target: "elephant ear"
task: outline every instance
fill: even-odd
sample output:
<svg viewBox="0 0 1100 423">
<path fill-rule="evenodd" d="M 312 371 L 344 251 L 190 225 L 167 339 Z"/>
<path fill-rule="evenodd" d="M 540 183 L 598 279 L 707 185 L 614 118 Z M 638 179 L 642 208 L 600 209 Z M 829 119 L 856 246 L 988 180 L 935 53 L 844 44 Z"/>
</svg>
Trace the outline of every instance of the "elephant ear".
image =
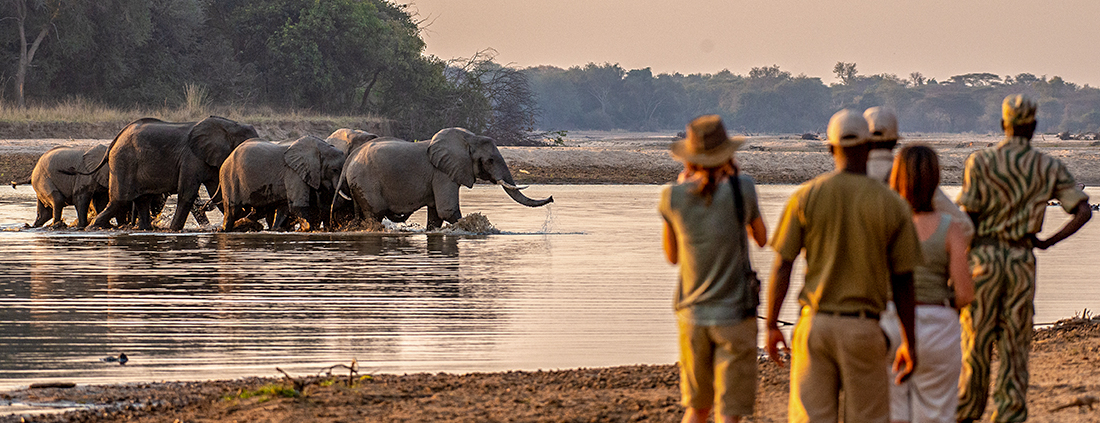
<svg viewBox="0 0 1100 423">
<path fill-rule="evenodd" d="M 109 152 L 107 145 L 99 144 L 86 151 L 82 156 L 83 172 L 87 172 L 95 169 Z M 108 176 L 109 172 L 102 169 L 109 169 L 105 167 L 93 174 L 93 178 L 101 185 L 105 187 L 108 186 Z"/>
<path fill-rule="evenodd" d="M 474 135 L 467 130 L 460 128 L 446 128 L 434 135 L 428 148 L 428 155 L 433 166 L 447 174 L 454 182 L 471 189 L 475 181 L 474 165 L 469 146 L 466 139 Z"/>
<path fill-rule="evenodd" d="M 284 155 L 284 161 L 294 172 L 314 190 L 319 189 L 321 181 L 321 161 L 319 153 L 321 146 L 318 144 L 325 142 L 311 135 L 300 138 L 290 145 Z"/>
<path fill-rule="evenodd" d="M 216 117 L 210 117 L 195 124 L 192 128 L 188 136 L 189 145 L 193 153 L 204 160 L 208 165 L 219 168 L 231 152 L 233 147 L 228 137 L 226 126 L 230 121 Z"/>
</svg>

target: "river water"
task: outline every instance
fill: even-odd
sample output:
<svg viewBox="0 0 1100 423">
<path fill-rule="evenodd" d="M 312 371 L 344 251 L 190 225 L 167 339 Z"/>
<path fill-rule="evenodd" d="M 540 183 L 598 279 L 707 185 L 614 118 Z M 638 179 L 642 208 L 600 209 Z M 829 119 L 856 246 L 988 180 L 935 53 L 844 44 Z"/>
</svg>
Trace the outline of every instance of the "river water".
<svg viewBox="0 0 1100 423">
<path fill-rule="evenodd" d="M 276 367 L 296 375 L 315 374 L 325 367 L 357 361 L 363 373 L 457 372 L 553 369 L 639 364 L 668 364 L 677 361 L 676 332 L 670 303 L 677 270 L 662 258 L 657 204 L 659 185 L 539 185 L 526 191 L 532 198 L 553 194 L 556 202 L 544 208 L 526 208 L 511 201 L 498 187 L 480 186 L 462 192 L 463 213 L 482 212 L 503 233 L 491 235 L 428 233 L 411 228 L 383 233 L 217 233 L 192 227 L 184 233 L 81 232 L 21 229 L 35 218 L 33 193 L 28 186 L 0 194 L 0 391 L 37 382 L 111 383 L 137 381 L 224 379 L 249 375 L 277 376 Z M 1093 282 L 1100 267 L 1095 252 L 1100 242 L 1100 228 L 1094 223 L 1049 251 L 1040 251 L 1036 322 L 1051 322 L 1100 305 L 1100 285 Z M 759 186 L 762 208 L 770 232 L 793 185 Z M 802 271 L 800 263 L 780 319 L 794 321 Z M 772 261 L 772 252 L 753 249 L 753 265 L 766 276 Z M 1048 234 L 1065 222 L 1065 213 L 1050 207 L 1045 228 Z M 130 359 L 124 367 L 101 359 L 122 352 Z M 408 220 L 423 225 L 423 211 Z"/>
</svg>

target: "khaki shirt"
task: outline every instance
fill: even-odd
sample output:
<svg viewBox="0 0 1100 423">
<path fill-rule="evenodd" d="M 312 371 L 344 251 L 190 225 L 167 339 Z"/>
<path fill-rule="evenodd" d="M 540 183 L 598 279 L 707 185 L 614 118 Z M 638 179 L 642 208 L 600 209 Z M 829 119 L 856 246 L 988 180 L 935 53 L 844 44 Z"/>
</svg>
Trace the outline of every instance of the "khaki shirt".
<svg viewBox="0 0 1100 423">
<path fill-rule="evenodd" d="M 816 310 L 835 312 L 882 312 L 889 295 L 891 274 L 911 273 L 922 261 L 921 248 L 913 223 L 908 203 L 882 183 L 862 175 L 836 171 L 822 175 L 801 185 L 787 202 L 771 244 L 783 260 L 794 261 L 804 249 L 807 262 L 805 284 L 799 296 L 800 304 Z"/>
<path fill-rule="evenodd" d="M 996 146 L 974 152 L 968 157 L 965 167 L 963 185 L 958 202 L 967 213 L 978 213 L 976 237 L 996 237 L 1011 241 L 1021 240 L 1028 235 L 1040 232 L 1048 202 L 1057 198 L 1068 213 L 1082 201 L 1087 201 L 1088 196 L 1076 186 L 1076 182 L 1063 163 L 1032 148 L 1028 139 L 1010 136 Z"/>
</svg>

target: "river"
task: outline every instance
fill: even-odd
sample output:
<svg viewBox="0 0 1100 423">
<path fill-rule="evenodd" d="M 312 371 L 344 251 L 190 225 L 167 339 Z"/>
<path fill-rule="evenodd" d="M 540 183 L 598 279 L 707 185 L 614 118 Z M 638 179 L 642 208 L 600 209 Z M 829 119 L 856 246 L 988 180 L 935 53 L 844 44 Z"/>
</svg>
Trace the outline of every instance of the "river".
<svg viewBox="0 0 1100 423">
<path fill-rule="evenodd" d="M 463 213 L 482 212 L 502 233 L 490 235 L 426 233 L 413 227 L 382 233 L 217 233 L 192 227 L 183 233 L 94 232 L 23 229 L 23 223 L 34 221 L 34 194 L 28 186 L 0 193 L 0 391 L 39 382 L 114 383 L 140 381 L 225 379 L 250 375 L 274 376 L 278 367 L 292 374 L 315 374 L 325 367 L 357 361 L 363 373 L 458 372 L 553 369 L 676 362 L 677 352 L 671 297 L 677 270 L 663 259 L 657 204 L 659 185 L 537 185 L 527 191 L 533 198 L 553 194 L 556 202 L 544 208 L 526 208 L 511 201 L 499 188 L 479 185 L 462 193 Z M 1048 251 L 1039 251 L 1036 323 L 1052 322 L 1098 306 L 1100 286 L 1093 281 L 1100 265 L 1094 253 L 1100 241 L 1100 228 L 1093 222 L 1075 236 Z M 793 185 L 759 186 L 762 209 L 770 232 Z M 792 321 L 796 318 L 796 293 L 802 282 L 800 263 L 780 319 Z M 769 250 L 753 249 L 754 267 L 766 276 L 773 258 Z M 1049 208 L 1045 234 L 1057 229 L 1067 218 L 1058 208 Z M 101 359 L 123 352 L 130 360 L 124 367 Z M 424 225 L 423 210 L 408 221 Z M 959 187 L 945 188 L 953 197 Z M 1088 189 L 1095 200 L 1100 190 Z"/>
</svg>

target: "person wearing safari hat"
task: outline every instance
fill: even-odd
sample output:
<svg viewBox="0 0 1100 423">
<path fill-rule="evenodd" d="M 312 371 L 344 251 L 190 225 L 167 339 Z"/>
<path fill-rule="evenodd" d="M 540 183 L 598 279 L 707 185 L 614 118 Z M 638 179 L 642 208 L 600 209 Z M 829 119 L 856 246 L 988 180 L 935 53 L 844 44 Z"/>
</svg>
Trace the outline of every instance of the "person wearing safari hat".
<svg viewBox="0 0 1100 423">
<path fill-rule="evenodd" d="M 960 398 L 956 417 L 959 422 L 977 421 L 983 416 L 989 393 L 991 352 L 996 341 L 1000 367 L 995 387 L 993 420 L 1000 422 L 1021 422 L 1027 420 L 1026 392 L 1029 384 L 1028 356 L 1033 327 L 1036 260 L 1032 248 L 1045 249 L 1072 235 L 1091 218 L 1092 212 L 1087 202 L 1088 197 L 1077 185 L 1072 175 L 1061 161 L 1040 152 L 1029 144 L 1036 127 L 1036 104 L 1024 95 L 1010 95 L 1002 102 L 1002 126 L 1006 138 L 995 146 L 974 152 L 966 160 L 962 189 L 958 201 L 975 225 L 975 237 L 971 243 L 969 258 L 975 291 L 975 300 L 961 311 L 963 358 L 963 369 L 959 380 Z M 1045 240 L 1038 238 L 1048 201 L 1056 198 L 1072 218 L 1057 232 Z"/>
<path fill-rule="evenodd" d="M 788 345 L 777 325 L 781 305 L 788 290 L 795 260 L 805 250 L 806 260 L 805 282 L 799 296 L 801 314 L 792 334 L 790 390 L 788 417 L 791 422 L 838 422 L 841 390 L 846 422 L 889 422 L 889 377 L 887 373 L 887 342 L 878 321 L 892 291 L 905 336 L 894 361 L 894 368 L 900 370 L 897 381 L 904 381 L 915 367 L 913 270 L 924 261 L 908 203 L 886 185 L 866 176 L 870 133 L 863 115 L 846 109 L 833 114 L 827 130 L 827 140 L 836 168 L 803 184 L 789 197 L 771 243 L 777 254 L 768 291 L 765 347 L 772 360 L 783 366 L 778 354 L 779 344 Z"/>
<path fill-rule="evenodd" d="M 685 166 L 677 181 L 663 188 L 658 208 L 664 220 L 663 247 L 668 261 L 681 267 L 673 303 L 679 331 L 682 403 L 687 408 L 683 422 L 705 422 L 713 408 L 716 422 L 739 422 L 741 416 L 753 416 L 757 380 L 757 328 L 756 321 L 759 285 L 749 259 L 747 239 L 750 235 L 760 248 L 766 243 L 766 230 L 762 219 L 752 178 L 739 172 L 734 154 L 746 139 L 729 137 L 719 116 L 707 115 L 695 119 L 687 125 L 686 138 L 671 144 L 671 155 Z"/>
</svg>

